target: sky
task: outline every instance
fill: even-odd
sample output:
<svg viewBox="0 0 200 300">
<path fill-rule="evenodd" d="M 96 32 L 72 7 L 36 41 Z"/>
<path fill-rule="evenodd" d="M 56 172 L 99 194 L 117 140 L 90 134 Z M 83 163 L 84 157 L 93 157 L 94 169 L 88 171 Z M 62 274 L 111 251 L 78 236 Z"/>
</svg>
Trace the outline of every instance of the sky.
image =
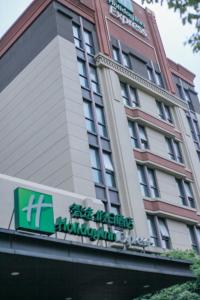
<svg viewBox="0 0 200 300">
<path fill-rule="evenodd" d="M 180 64 L 186 67 L 196 75 L 195 86 L 200 98 L 200 53 L 196 54 L 193 53 L 191 47 L 188 45 L 184 46 L 184 43 L 194 30 L 194 27 L 191 25 L 182 25 L 180 18 L 178 13 L 175 13 L 167 8 L 166 5 L 161 6 L 157 4 L 147 6 L 155 13 L 158 26 L 164 46 L 167 57 Z M 0 39 L 8 29 L 32 1 L 33 0 L 0 0 Z M 137 3 L 141 4 L 141 0 L 136 0 Z"/>
</svg>

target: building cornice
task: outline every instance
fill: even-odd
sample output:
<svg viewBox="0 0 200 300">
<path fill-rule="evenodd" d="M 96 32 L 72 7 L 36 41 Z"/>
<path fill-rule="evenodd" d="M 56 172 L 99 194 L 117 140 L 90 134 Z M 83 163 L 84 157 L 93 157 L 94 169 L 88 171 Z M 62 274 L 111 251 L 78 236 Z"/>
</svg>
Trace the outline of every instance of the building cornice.
<svg viewBox="0 0 200 300">
<path fill-rule="evenodd" d="M 157 99 L 161 99 L 165 101 L 170 103 L 172 105 L 178 106 L 182 108 L 188 110 L 187 104 L 184 101 L 165 90 L 152 83 L 148 80 L 135 73 L 135 72 L 127 68 L 116 62 L 110 58 L 101 53 L 100 53 L 95 56 L 95 58 L 97 67 L 105 67 L 111 69 L 116 72 L 119 76 L 123 77 L 127 80 L 134 82 L 134 85 L 140 89 L 145 91 L 152 95 Z"/>
</svg>

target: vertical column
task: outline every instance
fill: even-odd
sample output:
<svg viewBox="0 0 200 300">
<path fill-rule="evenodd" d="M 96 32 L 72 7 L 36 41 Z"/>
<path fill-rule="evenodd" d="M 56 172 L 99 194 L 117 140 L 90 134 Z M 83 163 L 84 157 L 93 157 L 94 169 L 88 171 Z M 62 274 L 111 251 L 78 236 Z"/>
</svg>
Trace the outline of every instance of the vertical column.
<svg viewBox="0 0 200 300">
<path fill-rule="evenodd" d="M 104 68 L 99 70 L 99 75 L 101 82 L 103 96 L 104 100 L 105 110 L 112 147 L 113 158 L 115 166 L 117 179 L 121 202 L 122 211 L 125 215 L 129 215 L 134 218 L 135 226 L 135 231 L 138 236 L 148 237 L 148 230 L 146 216 L 138 179 L 137 168 L 135 160 L 134 161 L 133 150 L 131 144 L 129 135 L 127 118 L 125 112 L 124 106 L 121 100 L 121 93 L 119 80 L 117 75 L 114 71 Z"/>
</svg>

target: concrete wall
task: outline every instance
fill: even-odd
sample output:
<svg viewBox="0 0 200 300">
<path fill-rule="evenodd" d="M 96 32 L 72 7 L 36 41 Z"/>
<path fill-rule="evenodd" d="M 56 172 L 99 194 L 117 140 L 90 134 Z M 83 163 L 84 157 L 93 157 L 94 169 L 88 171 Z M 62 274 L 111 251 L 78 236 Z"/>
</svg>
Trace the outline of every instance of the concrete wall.
<svg viewBox="0 0 200 300">
<path fill-rule="evenodd" d="M 167 223 L 170 234 L 172 244 L 174 249 L 180 249 L 182 250 L 191 249 L 191 240 L 189 235 L 189 231 L 186 225 L 180 222 L 173 220 L 168 220 Z"/>
<path fill-rule="evenodd" d="M 0 146 L 0 172 L 6 174 L 65 189 L 86 195 L 94 196 L 94 189 L 91 172 L 90 165 L 88 146 L 83 109 L 81 90 L 77 70 L 76 54 L 74 44 L 60 37 L 56 37 L 27 66 L 0 94 L 0 138 L 2 142 Z"/>
</svg>

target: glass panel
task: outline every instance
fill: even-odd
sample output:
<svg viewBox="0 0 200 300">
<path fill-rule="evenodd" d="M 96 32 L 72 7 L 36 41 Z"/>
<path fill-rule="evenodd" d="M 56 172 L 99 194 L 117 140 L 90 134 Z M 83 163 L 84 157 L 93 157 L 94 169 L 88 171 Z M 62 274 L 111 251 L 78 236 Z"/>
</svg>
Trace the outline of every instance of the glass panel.
<svg viewBox="0 0 200 300">
<path fill-rule="evenodd" d="M 112 165 L 111 155 L 108 153 L 103 152 L 105 153 L 103 153 L 104 165 L 106 170 L 114 171 L 113 164 Z"/>
<path fill-rule="evenodd" d="M 129 55 L 123 52 L 122 53 L 123 65 L 128 68 L 130 68 L 130 62 Z"/>
<path fill-rule="evenodd" d="M 79 74 L 86 77 L 86 71 L 85 62 L 81 60 L 78 60 L 78 66 Z"/>
<path fill-rule="evenodd" d="M 150 196 L 149 193 L 146 179 L 144 171 L 144 167 L 140 165 L 137 166 L 138 171 L 138 175 L 140 184 L 141 191 L 143 196 L 149 197 Z"/>
<path fill-rule="evenodd" d="M 127 85 L 125 85 L 125 84 L 121 82 L 120 85 L 121 83 L 121 93 L 123 100 L 124 104 L 129 106 L 130 105 L 129 101 L 128 92 Z"/>
<path fill-rule="evenodd" d="M 137 94 L 136 89 L 132 87 L 130 87 L 130 91 L 131 105 L 134 107 L 138 105 Z"/>
<path fill-rule="evenodd" d="M 120 62 L 119 51 L 120 50 L 115 47 L 113 47 L 113 58 L 115 61 Z"/>
<path fill-rule="evenodd" d="M 144 127 L 139 125 L 138 127 L 139 131 L 139 135 L 141 143 L 142 150 L 143 149 L 147 149 L 148 147 L 148 142 L 146 134 Z"/>
<path fill-rule="evenodd" d="M 147 216 L 148 230 L 149 228 L 150 239 L 153 245 L 153 246 L 157 246 L 158 244 L 158 238 L 155 224 L 154 219 L 154 217 L 152 216 Z"/>
<path fill-rule="evenodd" d="M 98 150 L 93 148 L 90 148 L 90 154 L 91 166 L 95 168 L 100 169 L 100 161 L 99 157 Z"/>
<path fill-rule="evenodd" d="M 159 116 L 161 119 L 165 119 L 163 107 L 161 102 L 157 101 L 156 102 L 158 108 Z"/>
<path fill-rule="evenodd" d="M 107 137 L 107 132 L 106 128 L 105 119 L 104 115 L 103 108 L 99 106 L 96 106 L 96 112 L 97 120 L 98 124 L 99 134 L 104 137 Z"/>
<path fill-rule="evenodd" d="M 171 114 L 170 107 L 166 105 L 164 105 L 165 110 L 166 120 L 171 123 L 172 123 L 172 118 Z"/>
<path fill-rule="evenodd" d="M 155 77 L 157 85 L 161 86 L 162 87 L 163 86 L 161 74 L 156 72 L 155 73 Z"/>
<path fill-rule="evenodd" d="M 85 45 L 87 53 L 92 54 L 93 56 L 94 52 L 94 48 L 92 34 L 91 32 L 84 30 L 84 35 Z"/>
<path fill-rule="evenodd" d="M 95 68 L 91 66 L 90 67 L 90 74 L 92 86 L 93 91 L 97 93 L 101 92 L 100 91 L 99 88 L 98 79 L 97 75 L 96 68 Z"/>
<path fill-rule="evenodd" d="M 181 152 L 179 142 L 175 141 L 174 142 L 174 148 L 176 159 L 178 162 L 183 163 L 182 153 Z"/>
<path fill-rule="evenodd" d="M 164 220 L 159 218 L 158 220 L 159 220 L 160 231 L 163 238 L 164 237 L 168 237 L 169 239 L 169 233 L 166 225 Z"/>
<path fill-rule="evenodd" d="M 153 81 L 153 73 L 152 69 L 147 67 L 148 80 L 149 79 L 151 81 Z"/>
<path fill-rule="evenodd" d="M 181 179 L 176 179 L 176 182 L 178 186 L 179 193 L 179 197 L 181 200 L 181 204 L 183 205 L 187 205 L 185 195 L 183 184 L 183 183 Z"/>
<path fill-rule="evenodd" d="M 102 183 L 102 177 L 101 170 L 96 169 L 92 169 L 92 173 L 94 182 L 97 183 Z"/>
<path fill-rule="evenodd" d="M 148 168 L 147 171 L 148 169 L 148 178 L 151 191 L 151 197 L 155 197 L 154 198 L 159 196 L 158 192 L 158 188 L 157 187 L 155 175 L 154 170 Z"/>
<path fill-rule="evenodd" d="M 77 25 L 73 24 L 72 28 L 73 32 L 75 46 L 79 48 L 83 47 L 82 46 L 81 40 L 80 27 Z"/>
<path fill-rule="evenodd" d="M 106 182 L 109 187 L 116 187 L 116 185 L 114 176 L 114 172 L 111 172 L 107 171 L 106 174 Z"/>
<path fill-rule="evenodd" d="M 129 129 L 129 133 L 131 138 L 131 143 L 133 147 L 134 148 L 139 148 L 139 145 L 136 132 L 135 123 L 133 122 L 128 122 Z"/>
<path fill-rule="evenodd" d="M 175 157 L 173 149 L 172 140 L 172 139 L 166 137 L 165 139 L 167 144 L 168 150 L 168 154 L 170 159 L 175 160 Z"/>
<path fill-rule="evenodd" d="M 191 240 L 191 245 L 193 249 L 193 250 L 197 251 L 197 243 L 194 230 L 194 226 L 190 226 L 188 225 L 189 232 Z"/>
</svg>

